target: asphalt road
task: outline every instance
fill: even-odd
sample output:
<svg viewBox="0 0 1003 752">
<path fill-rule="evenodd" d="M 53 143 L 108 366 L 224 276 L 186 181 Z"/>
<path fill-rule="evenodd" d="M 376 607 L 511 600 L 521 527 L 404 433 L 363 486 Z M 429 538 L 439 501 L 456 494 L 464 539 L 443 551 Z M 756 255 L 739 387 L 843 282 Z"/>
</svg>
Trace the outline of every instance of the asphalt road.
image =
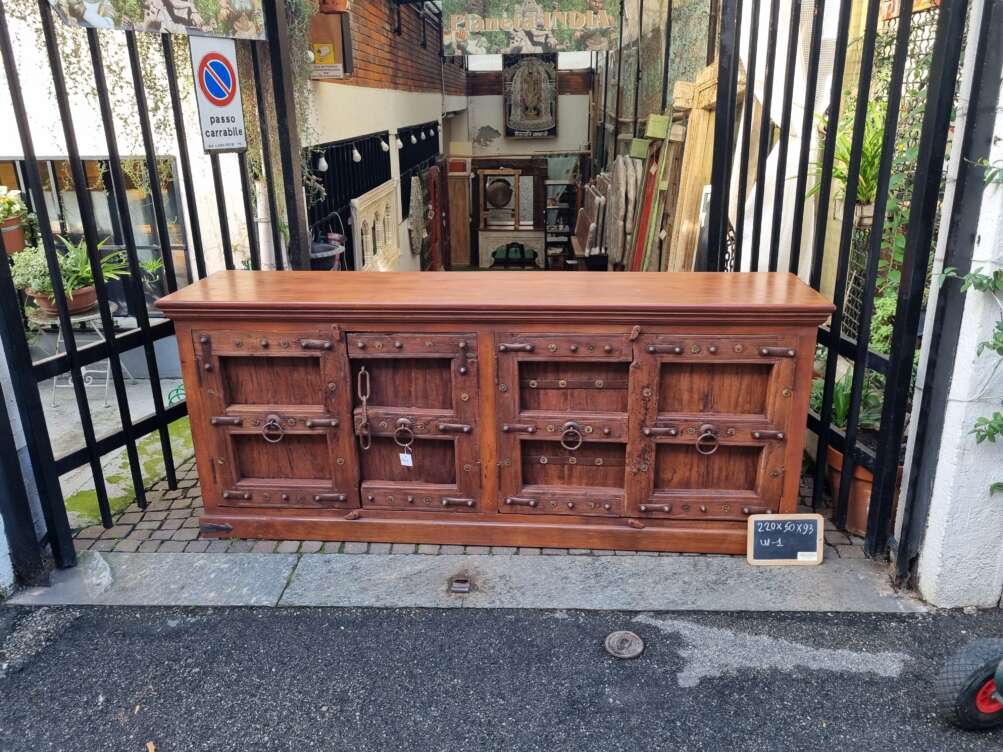
<svg viewBox="0 0 1003 752">
<path fill-rule="evenodd" d="M 0 608 L 0 751 L 200 751 L 572 750 L 1000 750 L 1003 732 L 970 735 L 945 726 L 930 712 L 929 678 L 946 652 L 977 636 L 1003 636 L 1003 614 L 854 615 L 802 614 L 627 614 L 603 612 L 329 609 Z M 646 640 L 645 654 L 631 662 L 610 658 L 601 646 L 608 631 L 631 628 Z"/>
</svg>

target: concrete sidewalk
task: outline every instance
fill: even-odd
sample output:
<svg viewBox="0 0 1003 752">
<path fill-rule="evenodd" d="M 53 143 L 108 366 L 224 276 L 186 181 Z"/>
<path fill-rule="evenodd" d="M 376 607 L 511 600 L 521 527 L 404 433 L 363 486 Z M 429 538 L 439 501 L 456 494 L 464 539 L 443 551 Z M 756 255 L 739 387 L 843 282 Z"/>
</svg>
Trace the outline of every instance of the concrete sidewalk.
<svg viewBox="0 0 1003 752">
<path fill-rule="evenodd" d="M 300 606 L 571 609 L 596 610 L 782 611 L 907 613 L 926 610 L 922 603 L 891 588 L 883 567 L 867 559 L 832 559 L 817 567 L 751 567 L 742 557 L 708 556 L 588 556 L 333 554 L 146 554 L 82 552 L 78 568 L 54 572 L 52 587 L 27 589 L 9 600 L 14 605 Z M 460 576 L 472 582 L 469 594 L 449 593 L 449 580 Z"/>
</svg>

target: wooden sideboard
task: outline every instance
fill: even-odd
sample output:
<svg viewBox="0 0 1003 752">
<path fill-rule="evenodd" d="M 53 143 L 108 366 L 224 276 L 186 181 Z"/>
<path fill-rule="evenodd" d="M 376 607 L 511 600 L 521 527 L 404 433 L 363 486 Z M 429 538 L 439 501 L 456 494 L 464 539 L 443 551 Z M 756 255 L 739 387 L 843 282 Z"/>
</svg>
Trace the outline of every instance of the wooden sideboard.
<svg viewBox="0 0 1003 752">
<path fill-rule="evenodd" d="M 745 549 L 746 516 L 757 512 L 795 512 L 817 328 L 834 308 L 793 275 L 757 273 L 631 273 L 574 275 L 534 272 L 347 273 L 221 272 L 160 300 L 158 305 L 175 321 L 204 503 L 202 534 L 252 538 L 384 541 L 738 553 Z"/>
</svg>

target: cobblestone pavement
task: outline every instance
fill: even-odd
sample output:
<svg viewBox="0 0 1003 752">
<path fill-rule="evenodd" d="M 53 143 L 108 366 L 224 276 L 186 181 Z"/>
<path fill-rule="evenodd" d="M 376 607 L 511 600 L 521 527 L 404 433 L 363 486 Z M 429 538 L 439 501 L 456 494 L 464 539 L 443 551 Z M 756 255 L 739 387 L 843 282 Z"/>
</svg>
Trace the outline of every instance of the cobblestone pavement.
<svg viewBox="0 0 1003 752">
<path fill-rule="evenodd" d="M 113 527 L 91 526 L 75 532 L 76 551 L 123 552 L 261 553 L 308 554 L 324 553 L 363 554 L 414 554 L 581 555 L 585 556 L 620 555 L 677 556 L 686 554 L 580 549 L 445 545 L 402 543 L 225 539 L 200 537 L 199 518 L 203 510 L 203 502 L 193 459 L 178 467 L 178 490 L 169 490 L 166 480 L 157 481 L 147 492 L 147 506 L 145 510 L 132 503 L 115 521 Z M 834 529 L 827 529 L 825 557 L 863 558 L 862 539 Z M 811 497 L 811 487 L 802 487 L 802 500 Z"/>
</svg>

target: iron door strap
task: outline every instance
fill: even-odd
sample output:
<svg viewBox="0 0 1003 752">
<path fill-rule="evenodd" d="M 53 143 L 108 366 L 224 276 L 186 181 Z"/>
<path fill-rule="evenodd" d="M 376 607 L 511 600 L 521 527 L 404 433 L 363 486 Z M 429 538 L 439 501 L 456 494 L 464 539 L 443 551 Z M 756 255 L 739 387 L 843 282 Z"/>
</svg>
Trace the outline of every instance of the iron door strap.
<svg viewBox="0 0 1003 752">
<path fill-rule="evenodd" d="M 357 394 L 361 404 L 361 420 L 358 430 L 360 447 L 364 450 L 370 449 L 372 442 L 370 431 L 368 413 L 368 403 L 371 393 L 371 387 L 369 374 L 364 365 L 359 371 L 357 378 Z"/>
</svg>

